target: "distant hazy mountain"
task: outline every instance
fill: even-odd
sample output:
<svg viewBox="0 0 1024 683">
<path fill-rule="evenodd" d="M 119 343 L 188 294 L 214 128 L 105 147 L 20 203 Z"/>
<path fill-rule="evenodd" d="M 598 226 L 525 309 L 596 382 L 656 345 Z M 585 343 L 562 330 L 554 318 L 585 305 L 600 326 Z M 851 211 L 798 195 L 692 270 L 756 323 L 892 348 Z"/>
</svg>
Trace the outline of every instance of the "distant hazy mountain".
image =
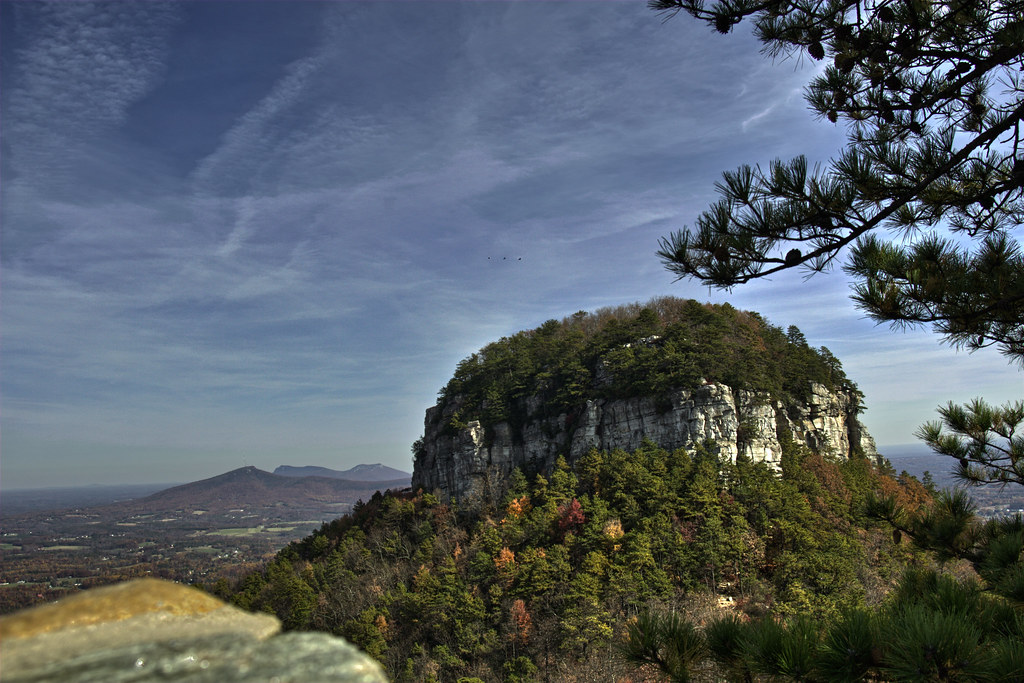
<svg viewBox="0 0 1024 683">
<path fill-rule="evenodd" d="M 15 515 L 41 514 L 48 510 L 87 509 L 103 517 L 136 514 L 197 510 L 218 511 L 240 508 L 274 506 L 292 509 L 325 507 L 337 511 L 360 500 L 369 500 L 376 491 L 397 490 L 410 487 L 410 475 L 381 465 L 362 465 L 349 471 L 353 476 L 340 478 L 348 473 L 318 468 L 278 468 L 298 471 L 311 470 L 316 476 L 301 473 L 289 476 L 267 472 L 251 466 L 241 468 L 203 480 L 180 485 L 156 485 L 113 487 L 102 487 L 104 495 L 85 495 L 93 492 L 90 488 L 78 489 L 29 491 L 19 498 L 18 492 L 4 492 L 3 516 L 5 520 Z"/>
<path fill-rule="evenodd" d="M 313 476 L 367 482 L 390 482 L 403 479 L 410 480 L 411 474 L 377 463 L 378 464 L 361 464 L 344 471 L 340 471 L 318 466 L 305 466 L 299 467 L 284 465 L 277 467 L 272 474 L 288 477 L 304 477 Z"/>
<path fill-rule="evenodd" d="M 333 503 L 353 503 L 360 499 L 368 499 L 376 490 L 397 489 L 407 486 L 408 474 L 404 480 L 381 482 L 367 482 L 324 477 L 285 477 L 247 466 L 210 478 L 173 487 L 148 496 L 105 507 L 144 512 L 179 510 L 219 510 L 269 505 L 296 507 Z"/>
</svg>

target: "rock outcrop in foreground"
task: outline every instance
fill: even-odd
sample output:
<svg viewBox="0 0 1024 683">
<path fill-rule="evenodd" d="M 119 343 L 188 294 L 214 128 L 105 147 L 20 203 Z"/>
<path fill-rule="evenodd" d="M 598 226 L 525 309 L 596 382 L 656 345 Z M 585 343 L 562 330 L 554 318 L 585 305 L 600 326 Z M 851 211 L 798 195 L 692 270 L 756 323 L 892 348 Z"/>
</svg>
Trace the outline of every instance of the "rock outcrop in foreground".
<svg viewBox="0 0 1024 683">
<path fill-rule="evenodd" d="M 589 400 L 576 411 L 552 417 L 529 418 L 519 429 L 503 421 L 486 430 L 477 419 L 452 433 L 451 418 L 460 407 L 458 399 L 427 410 L 423 446 L 416 455 L 412 487 L 439 491 L 452 498 L 465 499 L 484 490 L 485 482 L 494 484 L 517 467 L 525 465 L 547 470 L 561 454 L 572 464 L 592 448 L 635 450 L 645 438 L 667 449 L 690 448 L 711 439 L 722 456 L 734 462 L 739 454 L 777 466 L 781 456 L 780 433 L 788 432 L 795 441 L 823 454 L 844 459 L 858 451 L 869 457 L 877 457 L 874 441 L 857 418 L 858 405 L 856 397 L 844 392 L 833 392 L 819 384 L 812 384 L 808 400 L 804 404 L 784 406 L 763 393 L 735 391 L 725 384 L 709 383 L 694 391 L 672 391 L 668 403 L 649 397 L 614 400 Z M 541 415 L 539 401 L 527 401 L 527 416 Z"/>
<path fill-rule="evenodd" d="M 280 622 L 271 615 L 246 613 L 194 588 L 156 579 L 144 579 L 81 592 L 54 603 L 43 605 L 0 618 L 0 637 L 2 641 L 2 674 L 4 683 L 103 683 L 156 681 L 214 683 L 281 681 L 286 682 L 384 683 L 387 679 L 378 664 L 342 639 L 321 633 L 280 633 Z"/>
</svg>

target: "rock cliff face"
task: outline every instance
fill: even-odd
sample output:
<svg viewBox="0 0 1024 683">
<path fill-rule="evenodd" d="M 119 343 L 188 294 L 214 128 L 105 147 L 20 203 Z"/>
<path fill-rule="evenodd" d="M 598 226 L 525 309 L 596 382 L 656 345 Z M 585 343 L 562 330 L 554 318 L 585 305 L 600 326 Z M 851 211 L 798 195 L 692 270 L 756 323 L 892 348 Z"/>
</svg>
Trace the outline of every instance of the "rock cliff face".
<svg viewBox="0 0 1024 683">
<path fill-rule="evenodd" d="M 820 384 L 812 384 L 808 402 L 790 407 L 771 401 L 766 394 L 734 390 L 723 384 L 707 383 L 695 391 L 675 391 L 667 401 L 646 397 L 617 400 L 590 400 L 571 412 L 552 417 L 541 417 L 539 400 L 527 400 L 525 423 L 517 429 L 504 421 L 487 430 L 476 420 L 455 431 L 450 426 L 451 418 L 460 407 L 458 399 L 427 410 L 423 446 L 416 455 L 412 484 L 414 489 L 439 490 L 447 497 L 464 500 L 483 492 L 488 484 L 497 484 L 516 467 L 527 464 L 544 470 L 551 467 L 559 455 L 564 455 L 571 465 L 589 450 L 637 449 L 645 438 L 667 449 L 693 446 L 708 440 L 714 441 L 720 455 L 734 461 L 739 454 L 777 466 L 781 456 L 780 433 L 788 431 L 795 440 L 822 454 L 845 459 L 858 449 L 869 457 L 877 457 L 873 440 L 856 418 L 856 402 L 844 393 L 833 393 Z"/>
</svg>

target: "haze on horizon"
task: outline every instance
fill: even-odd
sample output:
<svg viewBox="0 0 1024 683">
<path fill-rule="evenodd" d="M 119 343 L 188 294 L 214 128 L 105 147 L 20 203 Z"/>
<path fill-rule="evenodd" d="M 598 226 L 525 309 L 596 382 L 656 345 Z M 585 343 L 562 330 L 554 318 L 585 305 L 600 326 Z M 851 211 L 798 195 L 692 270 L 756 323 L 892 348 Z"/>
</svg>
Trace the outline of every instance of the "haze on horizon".
<svg viewBox="0 0 1024 683">
<path fill-rule="evenodd" d="M 387 3 L 213 2 L 0 2 L 0 139 L 0 270 L 2 481 L 3 488 L 198 480 L 250 464 L 269 471 L 282 464 L 344 468 L 375 462 L 411 472 L 410 444 L 422 433 L 423 415 L 460 360 L 492 340 L 576 312 L 667 295 L 733 303 L 783 327 L 797 324 L 812 345 L 828 345 L 866 395 L 864 422 L 881 447 L 907 443 L 939 404 L 982 396 L 996 404 L 1021 397 L 1021 374 L 994 351 L 957 354 L 926 330 L 895 334 L 864 319 L 847 297 L 848 285 L 840 271 L 805 281 L 799 273 L 723 293 L 672 279 L 655 257 L 659 237 L 692 221 L 711 200 L 721 171 L 801 154 L 823 162 L 842 145 L 841 130 L 812 118 L 801 97 L 812 64 L 764 60 L 745 25 L 726 39 L 681 16 L 665 22 L 642 1 L 549 3 L 475 2 Z"/>
</svg>

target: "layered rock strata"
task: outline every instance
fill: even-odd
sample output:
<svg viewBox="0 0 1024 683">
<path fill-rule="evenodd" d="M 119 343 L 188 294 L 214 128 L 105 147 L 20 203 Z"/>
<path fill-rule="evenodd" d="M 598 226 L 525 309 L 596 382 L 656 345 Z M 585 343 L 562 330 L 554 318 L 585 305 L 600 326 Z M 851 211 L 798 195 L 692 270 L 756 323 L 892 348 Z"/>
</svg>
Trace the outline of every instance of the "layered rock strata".
<svg viewBox="0 0 1024 683">
<path fill-rule="evenodd" d="M 739 455 L 778 466 L 781 456 L 780 433 L 788 432 L 794 440 L 824 455 L 845 459 L 857 450 L 869 457 L 877 457 L 874 442 L 857 418 L 857 399 L 845 393 L 833 393 L 820 384 L 812 384 L 807 402 L 787 407 L 761 393 L 734 390 L 724 384 L 708 383 L 693 391 L 677 390 L 661 401 L 651 397 L 610 400 L 589 400 L 575 411 L 552 417 L 542 417 L 540 400 L 530 399 L 524 407 L 528 418 L 518 429 L 504 421 L 486 430 L 477 420 L 455 430 L 451 426 L 452 417 L 461 407 L 457 400 L 427 410 L 422 449 L 415 455 L 413 489 L 437 490 L 454 499 L 467 499 L 506 477 L 514 468 L 525 465 L 548 470 L 561 454 L 572 464 L 590 450 L 636 449 L 646 439 L 668 449 L 689 448 L 711 440 L 721 456 L 734 462 Z"/>
</svg>

